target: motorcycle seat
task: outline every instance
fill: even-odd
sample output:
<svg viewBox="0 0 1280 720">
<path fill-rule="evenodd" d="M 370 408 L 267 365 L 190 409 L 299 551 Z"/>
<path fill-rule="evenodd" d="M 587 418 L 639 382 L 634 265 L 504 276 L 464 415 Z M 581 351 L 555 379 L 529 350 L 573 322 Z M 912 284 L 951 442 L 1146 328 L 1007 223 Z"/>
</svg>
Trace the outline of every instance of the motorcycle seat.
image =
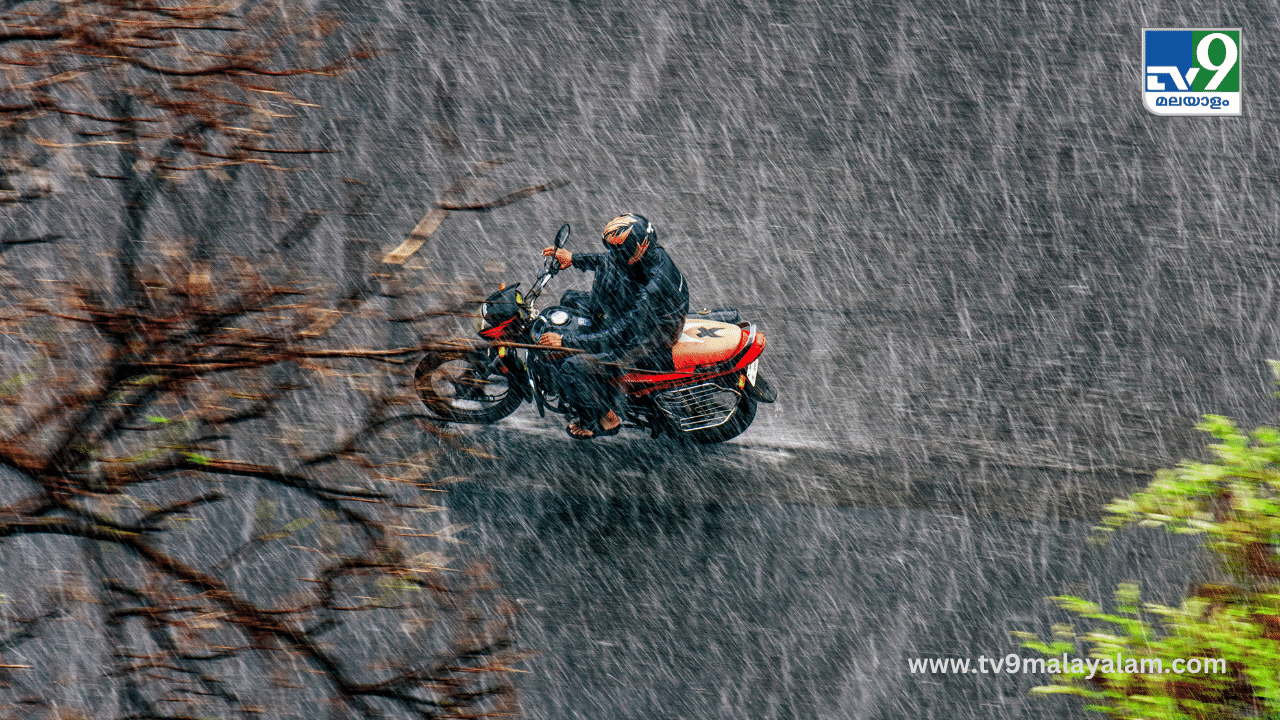
<svg viewBox="0 0 1280 720">
<path fill-rule="evenodd" d="M 739 326 L 723 322 L 695 318 L 686 320 L 682 333 L 672 349 L 672 358 L 676 370 L 688 370 L 697 366 L 717 363 L 731 358 L 741 347 L 743 340 L 743 330 Z"/>
</svg>

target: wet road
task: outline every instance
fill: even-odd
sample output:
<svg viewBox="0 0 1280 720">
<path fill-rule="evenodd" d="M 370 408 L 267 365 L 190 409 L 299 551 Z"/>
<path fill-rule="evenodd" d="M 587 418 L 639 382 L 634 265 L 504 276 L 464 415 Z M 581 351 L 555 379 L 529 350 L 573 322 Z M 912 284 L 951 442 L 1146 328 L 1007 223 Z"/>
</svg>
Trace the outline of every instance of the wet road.
<svg viewBox="0 0 1280 720">
<path fill-rule="evenodd" d="M 1051 624 L 1069 619 L 1044 599 L 1062 593 L 1108 598 L 1119 580 L 1137 580 L 1152 598 L 1173 599 L 1187 584 L 1195 545 L 1150 532 L 1122 534 L 1104 548 L 1087 542 L 1102 499 L 1134 478 L 1110 472 L 1091 473 L 934 464 L 932 472 L 917 474 L 918 460 L 896 465 L 893 457 L 871 458 L 745 442 L 695 449 L 628 433 L 593 445 L 560 439 L 547 430 L 482 430 L 463 437 L 497 457 L 452 461 L 438 471 L 474 479 L 453 486 L 447 499 L 452 521 L 472 524 L 461 535 L 471 550 L 492 558 L 497 574 L 522 607 L 521 641 L 538 652 L 519 679 L 524 709 L 533 718 L 958 718 L 1084 716 L 1070 701 L 1027 698 L 1028 689 L 1049 679 L 1038 675 L 925 675 L 908 673 L 908 658 L 998 656 L 1033 653 L 1020 648 L 1010 633 L 1027 630 L 1049 638 Z M 535 467 L 522 460 L 535 454 L 546 459 Z"/>
<path fill-rule="evenodd" d="M 1154 598 L 1176 595 L 1196 566 L 1186 543 L 1148 533 L 1124 534 L 1103 550 L 1085 542 L 1107 499 L 1141 486 L 1153 470 L 1201 453 L 1192 425 L 1206 411 L 1262 423 L 1275 416 L 1266 359 L 1279 355 L 1280 188 L 1274 119 L 1277 48 L 1254 39 L 1280 34 L 1275 4 L 1191 2 L 1165 8 L 1134 2 L 687 2 L 439 2 L 393 0 L 328 6 L 393 49 L 340 81 L 306 81 L 300 94 L 324 107 L 288 125 L 298 144 L 344 151 L 315 158 L 308 173 L 245 175 L 222 249 L 252 257 L 310 209 L 327 213 L 292 259 L 299 276 L 334 282 L 366 275 L 457 177 L 490 157 L 511 161 L 466 183 L 465 199 L 481 199 L 558 176 L 571 184 L 488 214 L 454 214 L 400 275 L 401 290 L 532 280 L 540 249 L 563 221 L 574 225 L 570 249 L 596 249 L 598 229 L 619 211 L 646 213 L 689 280 L 695 307 L 737 306 L 771 338 L 762 366 L 782 396 L 737 443 L 695 450 L 628 434 L 591 445 L 571 444 L 557 424 L 525 408 L 498 427 L 465 435 L 493 459 L 450 454 L 433 473 L 468 476 L 447 497 L 475 556 L 486 555 L 526 609 L 524 642 L 543 651 L 526 666 L 524 706 L 531 718 L 666 717 L 1045 717 L 1080 711 L 1075 703 L 1026 700 L 1032 677 L 911 677 L 904 658 L 1010 653 L 1010 630 L 1045 631 L 1058 615 L 1042 598 L 1069 590 L 1103 600 L 1120 579 L 1138 579 Z M 1139 107 L 1141 27 L 1244 26 L 1246 114 L 1240 119 L 1153 118 Z M 64 195 L 17 211 L 5 222 L 14 236 L 62 232 L 75 243 L 23 250 L 30 272 L 92 279 L 111 271 L 110 257 L 83 248 L 115 233 L 117 199 L 98 181 L 54 162 Z M 152 235 L 182 242 L 192 223 L 167 199 L 153 215 Z M 424 299 L 373 294 L 372 306 L 417 308 Z M 313 409 L 320 421 L 354 412 L 337 401 Z M 547 297 L 589 278 L 562 276 Z M 195 175 L 187 189 L 198 194 L 210 181 Z M 374 343 L 406 330 L 372 331 Z"/>
</svg>

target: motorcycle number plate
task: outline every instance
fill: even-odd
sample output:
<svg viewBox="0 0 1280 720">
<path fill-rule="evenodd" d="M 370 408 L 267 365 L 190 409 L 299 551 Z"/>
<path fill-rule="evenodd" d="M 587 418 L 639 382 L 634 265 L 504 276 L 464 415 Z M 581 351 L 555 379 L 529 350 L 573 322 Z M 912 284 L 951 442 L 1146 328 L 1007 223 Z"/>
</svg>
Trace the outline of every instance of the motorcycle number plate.
<svg viewBox="0 0 1280 720">
<path fill-rule="evenodd" d="M 755 360 L 748 365 L 746 369 L 746 375 L 749 382 L 753 387 L 755 386 L 758 369 L 759 360 Z"/>
</svg>

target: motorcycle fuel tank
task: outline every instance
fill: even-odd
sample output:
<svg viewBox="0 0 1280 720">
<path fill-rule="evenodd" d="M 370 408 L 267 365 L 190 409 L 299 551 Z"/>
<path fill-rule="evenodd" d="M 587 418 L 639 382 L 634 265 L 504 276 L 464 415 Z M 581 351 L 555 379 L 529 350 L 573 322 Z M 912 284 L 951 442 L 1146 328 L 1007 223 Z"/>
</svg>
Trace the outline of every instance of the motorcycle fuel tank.
<svg viewBox="0 0 1280 720">
<path fill-rule="evenodd" d="M 531 336 L 536 337 L 546 332 L 555 332 L 566 338 L 573 337 L 580 334 L 591 332 L 592 322 L 590 318 L 573 309 L 564 307 L 553 307 L 541 312 L 531 329 Z"/>
</svg>

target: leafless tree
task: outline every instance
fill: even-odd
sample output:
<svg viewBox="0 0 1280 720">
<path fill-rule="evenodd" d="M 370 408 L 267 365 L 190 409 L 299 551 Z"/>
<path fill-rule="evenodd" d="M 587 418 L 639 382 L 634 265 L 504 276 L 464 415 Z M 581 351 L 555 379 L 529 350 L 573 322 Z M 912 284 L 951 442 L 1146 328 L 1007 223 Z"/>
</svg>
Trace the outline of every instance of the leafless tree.
<svg viewBox="0 0 1280 720">
<path fill-rule="evenodd" d="M 366 40 L 338 36 L 336 19 L 301 12 L 284 2 L 211 2 L 207 0 L 17 0 L 0 9 L 0 137 L 3 141 L 0 175 L 0 203 L 27 202 L 47 195 L 52 189 L 45 166 L 58 154 L 77 172 L 118 183 L 124 215 L 118 258 L 125 291 L 138 294 L 144 227 L 158 189 L 186 172 L 201 171 L 212 180 L 211 199 L 225 202 L 232 179 L 246 166 L 286 170 L 289 159 L 327 151 L 323 148 L 290 146 L 279 138 L 279 122 L 315 105 L 295 95 L 294 83 L 307 77 L 338 75 L 376 52 Z M 206 259 L 215 227 L 197 233 L 196 258 Z"/>
<path fill-rule="evenodd" d="M 290 438 L 278 421 L 300 394 L 321 384 L 369 382 L 368 364 L 396 364 L 433 345 L 380 349 L 345 346 L 328 338 L 331 315 L 299 288 L 275 284 L 246 267 L 233 286 L 218 290 L 178 271 L 145 279 L 150 301 L 145 308 L 110 306 L 86 288 L 69 287 L 60 303 L 32 302 L 7 310 L 8 358 L 25 346 L 25 369 L 6 380 L 0 462 L 23 490 L 0 507 L 0 537 L 53 534 L 82 542 L 50 546 L 57 552 L 84 552 L 83 569 L 102 584 L 107 596 L 66 590 L 86 578 L 53 582 L 40 598 L 9 587 L 0 651 L 12 658 L 75 598 L 102 600 L 99 628 L 110 640 L 113 658 L 102 682 L 120 682 L 121 717 L 199 717 L 264 712 L 284 701 L 251 681 L 260 675 L 313 701 L 324 696 L 368 717 L 395 710 L 417 717 L 472 717 L 510 707 L 510 688 L 502 679 L 511 658 L 509 612 L 493 599 L 482 572 L 457 572 L 436 546 L 452 532 L 440 527 L 424 472 L 431 458 L 380 458 L 378 436 L 400 424 L 423 421 L 405 387 L 364 388 L 363 413 L 335 440 L 308 451 L 321 431 Z M 18 667 L 8 680 L 30 693 Z M 239 521 L 247 501 L 254 522 Z M 29 668 L 46 678 L 51 668 Z M 104 545 L 126 551 L 107 555 Z"/>
<path fill-rule="evenodd" d="M 386 348 L 370 340 L 384 334 L 363 331 L 377 314 L 362 289 L 341 293 L 291 271 L 286 251 L 307 239 L 319 216 L 308 212 L 256 258 L 216 254 L 219 208 L 241 168 L 278 169 L 289 158 L 327 150 L 282 143 L 276 122 L 308 104 L 289 81 L 339 73 L 373 52 L 364 40 L 343 36 L 334 20 L 299 13 L 283 3 L 33 0 L 0 7 L 0 207 L 38 200 L 51 189 L 38 178 L 51 157 L 72 158 L 84 174 L 118 184 L 123 221 L 117 249 L 119 277 L 6 287 L 0 316 L 0 580 L 0 659 L 0 706 L 8 717 L 190 718 L 324 713 L 329 716 L 477 717 L 513 713 L 511 613 L 481 569 L 446 556 L 458 529 L 443 519 L 430 479 L 433 454 L 455 443 L 422 415 L 405 366 L 425 350 L 453 347 L 429 331 L 432 318 L 456 312 L 470 292 L 462 288 L 407 316 L 381 318 L 413 327 L 416 341 Z M 144 262 L 147 216 L 157 191 L 185 173 L 211 177 L 201 231 L 159 265 Z M 452 211 L 488 211 L 559 184 L 549 182 L 485 202 L 463 203 L 460 183 L 442 194 L 402 247 L 387 256 L 378 275 L 390 277 Z M 407 428 L 425 438 L 407 457 L 389 438 Z M 69 675 L 54 659 L 90 655 L 88 675 Z M 33 558 L 57 558 L 58 569 L 21 570 Z M 0 237 L 8 245 L 39 244 L 57 237 Z M 70 647 L 58 647 L 59 628 L 77 627 Z"/>
</svg>

